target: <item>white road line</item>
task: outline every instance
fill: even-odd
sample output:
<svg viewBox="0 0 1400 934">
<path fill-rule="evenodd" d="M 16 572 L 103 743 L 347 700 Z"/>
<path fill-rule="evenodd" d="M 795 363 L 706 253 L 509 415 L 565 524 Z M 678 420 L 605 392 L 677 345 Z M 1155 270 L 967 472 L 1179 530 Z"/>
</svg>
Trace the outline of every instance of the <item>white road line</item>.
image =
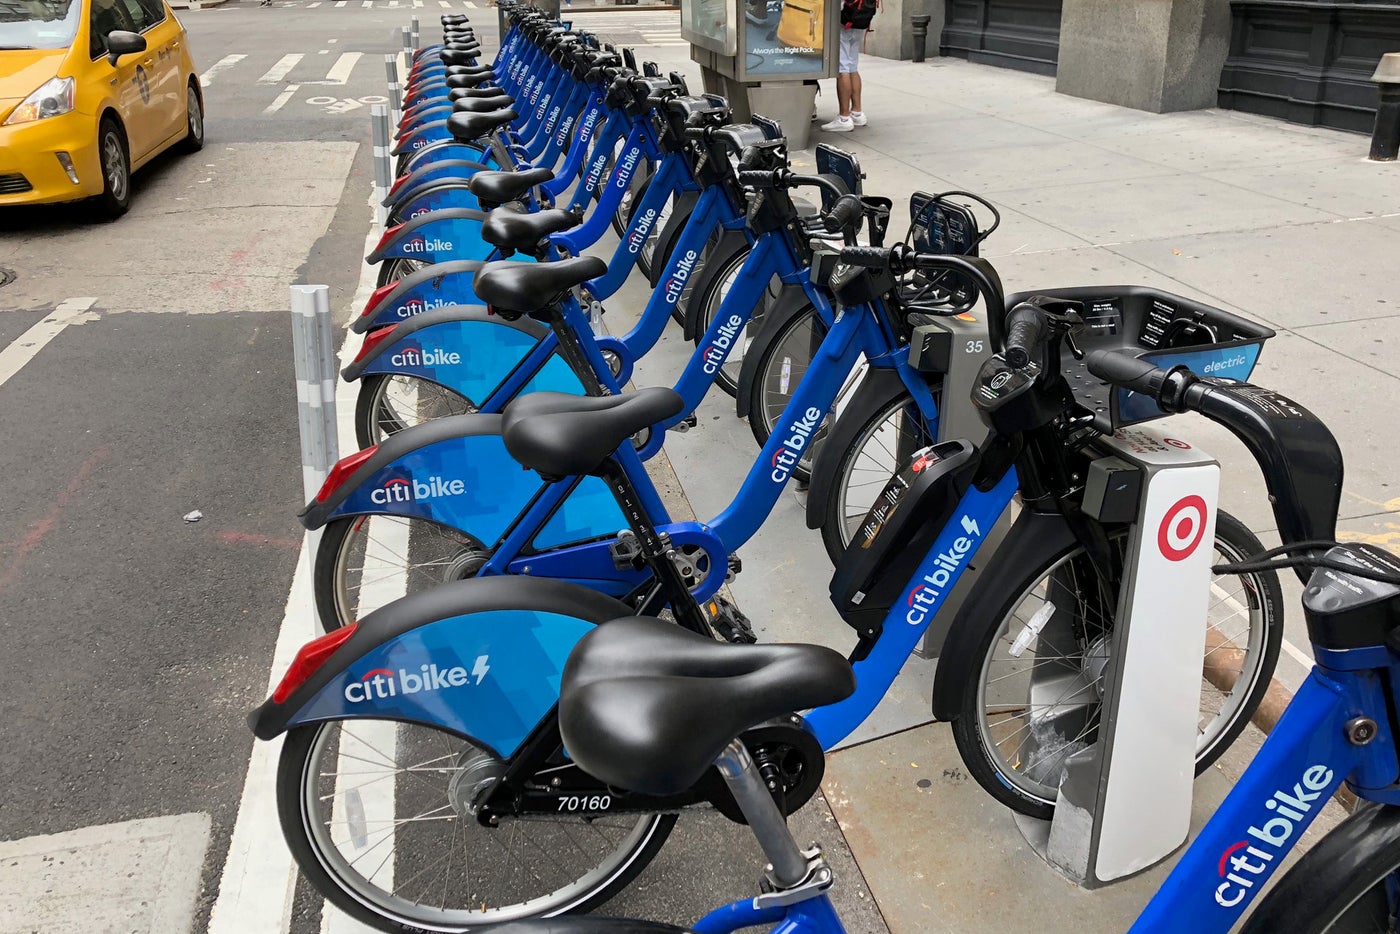
<svg viewBox="0 0 1400 934">
<path fill-rule="evenodd" d="M 284 56 L 257 80 L 259 84 L 280 84 L 302 59 L 304 55 L 300 53 L 291 53 Z"/>
<path fill-rule="evenodd" d="M 295 84 L 290 84 L 283 90 L 263 112 L 266 115 L 273 114 L 282 108 L 298 91 L 300 86 Z"/>
<path fill-rule="evenodd" d="M 56 306 L 53 312 L 29 328 L 0 352 L 0 386 L 16 374 L 30 360 L 73 321 L 77 316 L 91 308 L 97 298 L 68 298 Z"/>
<path fill-rule="evenodd" d="M 210 86 L 212 79 L 221 72 L 239 63 L 248 56 L 241 54 L 231 54 L 222 58 L 204 72 L 200 79 L 202 87 L 206 88 Z"/>
<path fill-rule="evenodd" d="M 338 9 L 346 6 L 348 0 L 337 0 L 334 4 L 334 8 Z"/>
<path fill-rule="evenodd" d="M 1311 670 L 1315 664 L 1314 660 L 1308 656 L 1301 650 L 1286 638 L 1280 642 L 1283 650 L 1306 669 Z"/>
<path fill-rule="evenodd" d="M 275 786 L 281 739 L 268 742 L 255 740 L 228 853 L 206 934 L 278 934 L 288 930 L 296 879 L 295 867 L 282 835 L 276 809 Z M 304 539 L 271 665 L 268 692 L 274 689 L 302 644 L 321 633 L 315 614 L 309 549 Z M 351 382 L 341 380 L 336 399 L 340 438 L 350 440 L 340 449 L 353 450 L 356 389 Z M 366 264 L 350 308 L 362 308 L 374 289 L 375 268 Z M 368 255 L 378 243 L 380 231 L 372 228 L 367 236 L 363 252 Z M 346 340 L 340 348 L 339 366 L 347 365 L 353 353 Z"/>
<path fill-rule="evenodd" d="M 449 0 L 439 0 L 440 6 L 444 8 L 450 8 L 451 6 Z"/>
<path fill-rule="evenodd" d="M 362 4 L 362 8 L 367 9 L 371 9 L 373 6 L 373 0 L 363 0 Z"/>
<path fill-rule="evenodd" d="M 321 0 L 315 0 L 315 2 L 309 3 L 307 7 L 309 9 L 318 8 L 321 4 Z"/>
<path fill-rule="evenodd" d="M 331 51 L 328 49 L 321 49 L 323 50 L 318 50 L 317 55 L 328 55 Z"/>
<path fill-rule="evenodd" d="M 413 6 L 416 8 L 420 8 L 424 6 L 423 0 L 413 0 Z"/>
<path fill-rule="evenodd" d="M 471 0 L 464 0 L 464 4 L 466 8 L 473 9 L 478 9 L 475 3 L 471 2 Z"/>
<path fill-rule="evenodd" d="M 342 85 L 346 84 L 350 75 L 358 60 L 362 57 L 362 53 L 355 52 L 341 54 L 328 73 L 324 83 L 336 85 Z"/>
</svg>

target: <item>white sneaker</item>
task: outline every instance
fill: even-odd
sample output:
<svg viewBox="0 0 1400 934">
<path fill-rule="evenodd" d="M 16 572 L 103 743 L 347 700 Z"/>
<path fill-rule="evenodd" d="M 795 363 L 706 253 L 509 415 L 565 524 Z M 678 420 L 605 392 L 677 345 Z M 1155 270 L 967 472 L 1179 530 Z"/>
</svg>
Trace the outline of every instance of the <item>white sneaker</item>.
<svg viewBox="0 0 1400 934">
<path fill-rule="evenodd" d="M 858 127 L 867 125 L 868 121 L 863 112 L 851 111 L 850 118 L 853 125 Z"/>
<path fill-rule="evenodd" d="M 838 116 L 837 118 L 827 123 L 822 125 L 821 129 L 832 132 L 848 132 L 852 131 L 855 125 L 851 117 L 847 116 Z"/>
</svg>

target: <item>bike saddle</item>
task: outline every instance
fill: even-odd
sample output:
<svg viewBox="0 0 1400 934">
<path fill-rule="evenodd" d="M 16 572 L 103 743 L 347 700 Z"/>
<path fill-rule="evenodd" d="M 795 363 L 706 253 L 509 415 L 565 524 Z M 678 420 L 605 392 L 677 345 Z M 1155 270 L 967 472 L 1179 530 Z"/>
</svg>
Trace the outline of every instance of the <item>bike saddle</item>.
<svg viewBox="0 0 1400 934">
<path fill-rule="evenodd" d="M 836 703 L 854 693 L 855 678 L 848 660 L 827 647 L 798 644 L 726 645 L 654 618 L 630 617 L 602 624 L 585 635 L 574 649 L 563 672 L 558 710 L 560 734 L 572 760 L 587 772 L 606 783 L 646 794 L 669 795 L 685 790 L 698 781 L 732 739 L 757 724 L 794 711 Z"/>
<path fill-rule="evenodd" d="M 694 934 L 690 930 L 663 923 L 631 919 L 564 916 L 566 917 L 532 919 L 508 923 L 491 927 L 492 934 Z"/>
<path fill-rule="evenodd" d="M 578 225 L 578 217 L 568 210 L 554 209 L 531 213 L 527 213 L 509 208 L 496 208 L 489 213 L 481 229 L 481 239 L 490 244 L 505 250 L 533 252 L 543 238 L 553 233 L 568 230 Z"/>
<path fill-rule="evenodd" d="M 502 413 L 502 437 L 507 451 L 516 461 L 548 478 L 593 474 L 607 458 L 634 434 L 682 411 L 685 401 L 673 390 L 666 387 L 653 387 L 619 395 L 594 397 L 552 392 L 535 392 L 519 397 L 508 404 Z M 481 297 L 479 276 L 476 290 Z M 725 742 L 742 731 L 735 731 Z M 541 264 L 542 268 L 560 264 Z"/>
<path fill-rule="evenodd" d="M 444 83 L 449 89 L 470 88 L 475 88 L 494 85 L 498 78 L 489 69 L 483 72 L 455 74 L 450 74 L 446 76 Z"/>
<path fill-rule="evenodd" d="M 517 171 L 485 171 L 474 174 L 467 181 L 468 190 L 478 197 L 483 205 L 497 206 L 519 199 L 532 188 L 553 179 L 555 174 L 549 168 L 531 168 Z"/>
<path fill-rule="evenodd" d="M 443 73 L 446 78 L 450 78 L 456 76 L 465 76 L 470 77 L 491 74 L 493 71 L 493 66 L 485 64 L 472 66 L 462 65 L 456 65 L 448 66 Z"/>
<path fill-rule="evenodd" d="M 458 142 L 472 142 L 517 119 L 518 114 L 513 108 L 492 113 L 454 113 L 446 120 L 449 131 Z"/>
<path fill-rule="evenodd" d="M 445 26 L 460 24 L 468 22 L 469 18 L 464 14 L 447 14 L 440 17 L 441 24 Z"/>
<path fill-rule="evenodd" d="M 474 55 L 458 50 L 444 50 L 440 52 L 440 57 L 443 62 L 449 65 L 470 65 L 475 63 L 473 61 Z"/>
<path fill-rule="evenodd" d="M 454 111 L 460 113 L 490 113 L 506 109 L 514 103 L 515 99 L 507 94 L 494 97 L 486 98 L 467 98 L 453 102 L 452 106 Z"/>
<path fill-rule="evenodd" d="M 521 314 L 529 314 L 557 304 L 559 298 L 570 289 L 607 272 L 606 262 L 598 257 L 582 256 L 543 264 L 503 261 L 486 263 L 474 278 L 473 288 L 479 298 L 499 310 Z"/>
<path fill-rule="evenodd" d="M 480 99 L 505 96 L 513 105 L 515 98 L 507 93 L 502 87 L 495 85 L 467 88 L 451 88 L 448 93 L 448 99 L 453 102 L 464 99 Z"/>
<path fill-rule="evenodd" d="M 477 42 L 464 38 L 455 38 L 447 42 L 445 46 L 445 51 L 456 52 L 460 52 L 474 56 L 480 51 L 480 46 Z"/>
</svg>

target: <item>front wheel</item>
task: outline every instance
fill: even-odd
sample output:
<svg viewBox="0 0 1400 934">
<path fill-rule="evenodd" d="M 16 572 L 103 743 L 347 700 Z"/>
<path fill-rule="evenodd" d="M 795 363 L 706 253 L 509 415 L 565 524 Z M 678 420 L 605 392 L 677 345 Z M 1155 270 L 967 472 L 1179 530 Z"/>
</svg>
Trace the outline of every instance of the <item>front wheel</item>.
<svg viewBox="0 0 1400 934">
<path fill-rule="evenodd" d="M 1076 544 L 1034 567 L 1010 568 L 993 563 L 983 573 L 1004 575 L 1005 602 L 993 613 L 972 657 L 978 675 L 966 679 L 952 731 L 961 757 L 975 779 L 990 795 L 1018 812 L 1042 819 L 1051 818 L 1066 757 L 1096 741 L 1106 660 L 1111 657 L 1113 623 L 1099 594 L 1118 592 L 1120 582 L 1104 583 L 1081 545 Z M 1282 596 L 1276 571 L 1213 576 L 1207 626 L 1196 763 L 1197 775 L 1215 761 L 1246 725 L 1269 687 L 1283 635 Z M 1239 520 L 1221 511 L 1217 516 L 1214 564 L 1238 562 L 1264 549 L 1256 537 Z M 1127 533 L 1120 530 L 1112 542 L 1121 552 L 1127 545 Z"/>
<path fill-rule="evenodd" d="M 1397 913 L 1400 909 L 1400 809 L 1366 805 L 1337 826 L 1293 866 L 1259 904 L 1242 929 L 1242 934 L 1269 934 L 1284 930 L 1297 934 L 1367 934 L 1397 931 Z"/>
<path fill-rule="evenodd" d="M 705 354 L 711 349 L 704 346 L 705 336 L 721 305 L 729 293 L 750 253 L 747 243 L 727 256 L 712 256 L 707 259 L 702 275 L 705 280 L 696 286 L 696 293 L 689 300 L 696 303 L 694 311 L 696 315 L 694 340 L 698 350 Z M 725 361 L 715 375 L 715 382 L 724 392 L 732 397 L 737 396 L 739 375 L 745 352 L 761 319 L 751 313 L 748 321 L 731 337 Z"/>
<path fill-rule="evenodd" d="M 813 308 L 809 307 L 779 325 L 781 330 L 752 363 L 755 369 L 750 389 L 748 416 L 751 431 L 760 446 L 764 445 L 781 418 L 791 398 L 810 365 L 828 329 Z M 810 481 L 812 460 L 818 441 L 823 440 L 829 428 L 829 415 L 807 443 L 801 459 L 791 475 L 800 482 Z"/>
<path fill-rule="evenodd" d="M 410 427 L 435 419 L 476 412 L 477 408 L 470 400 L 439 384 L 413 376 L 397 374 L 372 374 L 361 378 L 356 407 L 355 425 L 357 442 L 361 450 L 380 443 L 389 436 Z"/>
<path fill-rule="evenodd" d="M 479 796 L 503 773 L 507 763 L 462 737 L 427 725 L 370 719 L 357 719 L 300 726 L 286 734 L 277 776 L 278 813 L 286 841 L 303 874 L 322 895 L 350 916 L 384 931 L 462 931 L 497 922 L 590 910 L 626 886 L 656 855 L 676 822 L 676 814 L 558 815 L 504 816 L 496 826 L 484 826 L 474 815 Z"/>
<path fill-rule="evenodd" d="M 93 199 L 98 216 L 103 219 L 113 220 L 128 212 L 132 198 L 129 154 L 125 133 L 111 116 L 103 118 L 99 125 L 98 140 L 98 151 L 103 180 L 103 192 Z"/>
</svg>

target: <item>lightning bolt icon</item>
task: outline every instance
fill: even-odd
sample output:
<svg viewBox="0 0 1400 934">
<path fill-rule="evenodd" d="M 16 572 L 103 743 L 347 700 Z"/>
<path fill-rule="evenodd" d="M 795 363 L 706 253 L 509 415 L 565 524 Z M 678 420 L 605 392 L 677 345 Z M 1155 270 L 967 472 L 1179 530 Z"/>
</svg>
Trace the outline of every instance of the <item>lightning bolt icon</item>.
<svg viewBox="0 0 1400 934">
<path fill-rule="evenodd" d="M 968 534 L 980 536 L 980 529 L 976 520 L 965 515 L 961 517 L 961 523 L 964 529 Z"/>
<path fill-rule="evenodd" d="M 483 655 L 477 658 L 471 673 L 475 678 L 475 684 L 479 685 L 491 668 L 488 663 L 489 656 Z"/>
</svg>

